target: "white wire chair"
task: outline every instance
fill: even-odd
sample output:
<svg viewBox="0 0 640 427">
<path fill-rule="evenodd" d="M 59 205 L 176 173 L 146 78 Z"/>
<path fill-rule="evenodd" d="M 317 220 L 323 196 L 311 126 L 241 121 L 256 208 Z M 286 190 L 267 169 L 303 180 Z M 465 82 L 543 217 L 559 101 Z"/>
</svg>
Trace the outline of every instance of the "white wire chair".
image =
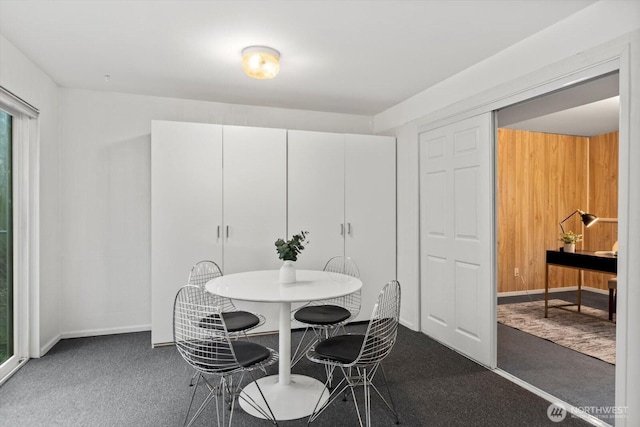
<svg viewBox="0 0 640 427">
<path fill-rule="evenodd" d="M 327 338 L 337 333 L 339 329 L 359 314 L 361 306 L 361 289 L 351 294 L 340 297 L 310 302 L 294 310 L 293 315 L 294 319 L 306 325 L 305 329 L 293 355 L 291 365 L 297 364 L 304 356 L 307 351 L 316 341 Z M 325 265 L 323 271 L 330 273 L 337 273 L 359 278 L 360 274 L 357 265 L 350 257 L 337 256 L 330 259 Z M 313 335 L 305 345 L 305 337 L 311 328 Z"/>
<path fill-rule="evenodd" d="M 186 285 L 178 291 L 174 304 L 173 333 L 176 348 L 186 362 L 197 371 L 198 380 L 192 394 L 188 410 L 185 416 L 184 425 L 191 426 L 214 398 L 216 402 L 216 417 L 218 426 L 224 425 L 227 414 L 226 409 L 229 405 L 228 425 L 231 425 L 236 400 L 238 396 L 257 411 L 265 418 L 277 425 L 275 417 L 258 384 L 255 383 L 264 403 L 265 407 L 240 392 L 245 373 L 249 373 L 251 380 L 255 381 L 253 370 L 261 370 L 266 373 L 266 367 L 275 363 L 278 359 L 278 353 L 271 349 L 250 341 L 230 339 L 222 313 L 216 305 L 211 294 L 198 286 Z M 210 391 L 187 425 L 196 392 L 200 382 Z"/>
<path fill-rule="evenodd" d="M 387 283 L 380 293 L 377 303 L 374 307 L 371 319 L 365 334 L 347 334 L 333 336 L 314 345 L 307 353 L 307 358 L 313 362 L 325 365 L 333 371 L 337 366 L 343 372 L 343 378 L 333 389 L 327 401 L 321 406 L 319 400 L 307 423 L 311 424 L 337 397 L 350 388 L 356 409 L 360 426 L 371 427 L 371 390 L 375 391 L 393 415 L 397 425 L 399 420 L 381 363 L 390 353 L 396 341 L 400 308 L 400 283 L 394 280 Z M 382 374 L 389 400 L 385 399 L 372 381 L 379 369 Z M 363 388 L 364 411 L 365 424 L 363 421 L 356 397 L 355 388 L 360 386 Z M 327 380 L 327 387 L 331 379 L 331 375 Z"/>
<path fill-rule="evenodd" d="M 210 300 L 221 312 L 230 337 L 237 339 L 240 335 L 248 339 L 247 332 L 260 326 L 265 323 L 265 317 L 258 313 L 249 312 L 237 309 L 232 300 L 215 294 L 210 294 Z M 206 283 L 215 278 L 222 276 L 222 272 L 219 266 L 215 262 L 208 260 L 204 260 L 195 264 L 192 268 L 189 275 L 188 284 L 197 286 L 204 290 Z M 194 386 L 194 381 L 198 375 L 196 371 L 191 378 L 190 382 L 190 386 Z"/>
<path fill-rule="evenodd" d="M 260 314 L 237 309 L 232 300 L 228 298 L 212 294 L 211 297 L 215 304 L 221 311 L 230 336 L 235 337 L 242 335 L 247 336 L 247 332 L 260 326 L 265 323 L 265 317 Z M 221 270 L 215 262 L 207 260 L 199 262 L 192 267 L 189 276 L 188 284 L 204 288 L 207 282 L 217 277 L 223 276 Z"/>
</svg>

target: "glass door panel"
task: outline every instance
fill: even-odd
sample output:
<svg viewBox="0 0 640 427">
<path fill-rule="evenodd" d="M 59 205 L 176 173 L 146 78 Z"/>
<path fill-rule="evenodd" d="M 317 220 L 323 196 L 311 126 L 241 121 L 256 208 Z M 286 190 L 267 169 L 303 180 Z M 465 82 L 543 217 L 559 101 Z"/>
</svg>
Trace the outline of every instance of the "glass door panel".
<svg viewBox="0 0 640 427">
<path fill-rule="evenodd" d="M 14 351 L 13 347 L 14 341 L 13 309 L 12 252 L 12 180 L 11 176 L 12 168 L 11 138 L 12 134 L 12 116 L 0 109 L 0 365 L 13 355 Z"/>
</svg>

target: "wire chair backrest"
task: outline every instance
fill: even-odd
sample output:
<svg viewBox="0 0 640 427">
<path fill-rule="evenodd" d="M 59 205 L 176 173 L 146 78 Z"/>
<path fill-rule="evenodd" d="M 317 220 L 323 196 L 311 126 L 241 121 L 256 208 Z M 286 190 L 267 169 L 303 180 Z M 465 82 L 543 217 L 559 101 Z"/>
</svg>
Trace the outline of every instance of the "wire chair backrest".
<svg viewBox="0 0 640 427">
<path fill-rule="evenodd" d="M 334 298 L 310 302 L 309 306 L 330 304 L 345 307 L 351 314 L 351 318 L 355 317 L 359 314 L 361 305 L 361 289 L 356 292 L 342 297 Z M 338 273 L 350 276 L 356 278 L 361 277 L 356 263 L 349 257 L 341 256 L 337 256 L 328 260 L 323 269 L 323 271 L 331 273 Z"/>
<path fill-rule="evenodd" d="M 232 347 L 220 309 L 216 306 L 211 294 L 199 286 L 187 285 L 178 290 L 174 303 L 173 333 L 175 346 L 186 362 L 198 370 L 210 373 L 228 373 L 240 368 Z"/>
<path fill-rule="evenodd" d="M 192 268 L 190 272 L 189 277 L 188 284 L 204 288 L 207 282 L 215 278 L 222 276 L 222 272 L 219 266 L 215 262 L 207 260 L 203 260 L 195 264 Z"/>
<path fill-rule="evenodd" d="M 339 273 L 351 276 L 357 278 L 361 277 L 360 276 L 359 270 L 355 262 L 349 257 L 337 256 L 330 259 L 325 265 L 323 271 L 330 272 Z"/>
<path fill-rule="evenodd" d="M 353 364 L 356 365 L 373 365 L 379 363 L 391 352 L 396 340 L 399 320 L 401 293 L 400 285 L 398 281 L 394 280 L 387 283 L 379 294 L 378 301 L 374 307 L 371 319 L 368 326 L 362 348 L 358 357 Z"/>
<path fill-rule="evenodd" d="M 204 260 L 195 264 L 190 271 L 188 283 L 190 285 L 198 286 L 204 290 L 206 283 L 213 279 L 223 275 L 221 269 L 214 261 Z M 221 311 L 226 312 L 236 311 L 237 310 L 232 301 L 228 298 L 216 295 L 211 295 L 214 301 L 214 305 L 219 307 Z"/>
</svg>

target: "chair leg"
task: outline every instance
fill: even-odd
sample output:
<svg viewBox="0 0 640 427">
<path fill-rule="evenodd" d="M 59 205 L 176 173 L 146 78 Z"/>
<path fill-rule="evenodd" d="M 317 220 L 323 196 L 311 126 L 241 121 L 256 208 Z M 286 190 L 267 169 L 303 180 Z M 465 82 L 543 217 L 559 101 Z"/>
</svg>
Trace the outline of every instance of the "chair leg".
<svg viewBox="0 0 640 427">
<path fill-rule="evenodd" d="M 343 402 L 346 402 L 347 400 L 347 391 L 346 388 L 343 394 Z M 350 378 L 352 370 L 352 369 L 350 366 L 347 371 Z"/>
<path fill-rule="evenodd" d="M 262 399 L 262 401 L 266 407 L 266 411 L 259 403 L 249 396 L 241 394 L 240 390 L 241 382 L 240 380 L 237 387 L 236 392 L 242 400 L 243 400 L 247 403 L 254 409 L 260 413 L 263 417 L 269 420 L 273 424 L 277 426 L 278 424 L 274 414 L 262 390 L 252 372 L 248 370 L 252 382 L 255 383 L 257 389 Z"/>
<path fill-rule="evenodd" d="M 311 346 L 314 342 L 313 338 L 310 343 L 303 347 L 302 346 L 305 338 L 309 329 L 308 325 L 304 331 L 302 336 L 298 343 L 298 344 L 291 358 L 291 367 L 294 367 L 304 356 L 307 351 Z"/>
<path fill-rule="evenodd" d="M 185 418 L 183 424 L 184 427 L 187 423 L 188 416 L 191 410 L 191 409 L 193 402 L 198 386 L 201 373 L 196 371 L 195 376 L 197 376 L 197 380 L 195 384 L 195 386 L 193 390 L 189 406 L 187 411 L 185 415 Z"/>
<path fill-rule="evenodd" d="M 613 314 L 615 310 L 614 305 L 615 307 L 614 298 L 614 289 L 610 288 L 609 291 L 609 301 L 608 308 L 609 314 L 608 318 L 609 320 L 613 320 Z"/>
<path fill-rule="evenodd" d="M 351 383 L 350 384 L 350 389 L 355 407 L 360 427 L 363 427 L 363 424 L 361 415 L 358 404 L 357 398 L 355 392 L 355 384 Z M 360 368 L 356 368 L 360 376 L 361 375 L 360 370 Z M 366 419 L 366 413 L 365 415 L 365 421 Z"/>
<path fill-rule="evenodd" d="M 345 394 L 348 387 L 351 387 L 343 367 L 341 369 L 343 373 L 343 377 L 330 394 L 326 401 L 321 405 L 320 403 L 322 400 L 322 394 L 318 399 L 311 415 L 309 416 L 307 424 L 308 426 L 320 416 L 344 391 Z M 328 388 L 328 379 L 325 383 L 325 387 Z M 336 369 L 333 366 L 332 369 Z"/>
<path fill-rule="evenodd" d="M 366 427 L 371 427 L 371 390 L 375 391 L 378 396 L 393 415 L 395 419 L 395 424 L 400 424 L 399 420 L 388 384 L 387 379 L 381 364 L 379 364 L 369 368 L 369 369 L 363 367 L 361 372 L 359 371 L 362 379 L 364 402 L 365 419 Z M 373 383 L 373 379 L 375 376 L 379 367 L 382 373 L 383 379 L 389 398 L 389 402 L 384 398 L 378 389 Z M 354 396 L 354 402 L 355 400 L 355 394 Z M 356 404 L 356 410 L 357 408 L 357 402 Z M 360 422 L 362 426 L 362 421 L 360 421 Z"/>
<path fill-rule="evenodd" d="M 360 427 L 371 427 L 372 423 L 371 414 L 371 394 L 372 390 L 376 393 L 395 418 L 395 423 L 400 424 L 399 419 L 391 393 L 387 379 L 381 364 L 364 367 L 357 367 L 341 368 L 343 374 L 343 378 L 336 386 L 325 403 L 320 407 L 320 400 L 317 402 L 313 412 L 309 418 L 307 425 L 309 425 L 335 400 L 343 394 L 345 402 L 348 388 L 351 393 Z M 381 370 L 387 393 L 389 397 L 387 401 L 373 382 L 378 369 Z M 361 411 L 358 401 L 355 389 L 360 386 L 363 388 L 363 414 Z M 332 376 L 329 376 L 325 384 L 326 388 Z"/>
<path fill-rule="evenodd" d="M 388 383 L 382 364 L 380 364 L 379 367 L 380 368 L 387 391 L 387 395 L 389 396 L 390 406 L 382 396 L 376 388 L 376 391 L 385 404 L 387 406 L 394 416 L 396 421 L 396 424 L 400 424 L 398 415 L 395 406 L 393 399 Z"/>
<path fill-rule="evenodd" d="M 317 330 L 317 329 L 311 326 L 307 326 L 304 331 L 303 335 L 299 341 L 295 351 L 294 350 L 293 355 L 291 358 L 291 367 L 295 366 L 299 361 L 303 359 L 308 350 L 317 342 L 322 339 L 325 339 L 329 337 L 329 333 L 328 329 Z M 313 336 L 307 344 L 303 345 L 306 335 L 309 330 L 312 330 Z"/>
<path fill-rule="evenodd" d="M 192 418 L 186 426 L 186 427 L 190 427 L 196 420 L 213 399 L 217 397 L 217 387 L 211 386 L 200 373 L 199 377 L 206 381 L 202 382 L 210 389 L 209 393 L 201 405 Z M 189 413 L 191 409 L 191 404 L 193 401 L 197 387 L 200 381 L 198 381 L 194 390 L 185 421 L 185 424 Z M 224 376 L 221 381 L 221 384 L 224 383 Z M 217 398 L 216 400 L 216 406 L 217 404 Z"/>
<path fill-rule="evenodd" d="M 370 388 L 368 374 L 367 370 L 368 369 L 364 368 L 363 377 L 363 392 L 364 396 L 365 416 L 366 427 L 371 427 L 371 415 Z"/>
<path fill-rule="evenodd" d="M 199 373 L 196 371 L 195 371 L 192 376 L 190 382 L 189 386 L 191 387 L 194 386 L 194 379 L 196 379 L 196 377 L 197 377 Z"/>
<path fill-rule="evenodd" d="M 221 385 L 221 395 L 222 417 L 222 426 L 226 418 L 225 413 L 225 409 L 228 409 L 229 413 L 229 417 L 228 426 L 231 427 L 232 419 L 234 411 L 235 403 L 235 394 L 233 387 L 233 377 L 229 377 L 229 381 L 224 381 Z M 218 399 L 216 399 L 216 403 L 218 403 Z M 218 413 L 218 409 L 216 412 Z"/>
</svg>

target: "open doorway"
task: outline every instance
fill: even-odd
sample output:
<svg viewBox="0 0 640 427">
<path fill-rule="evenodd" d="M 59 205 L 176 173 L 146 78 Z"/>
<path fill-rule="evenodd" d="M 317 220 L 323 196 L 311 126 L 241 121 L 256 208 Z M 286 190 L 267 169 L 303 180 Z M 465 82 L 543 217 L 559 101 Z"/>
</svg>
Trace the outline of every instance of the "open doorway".
<svg viewBox="0 0 640 427">
<path fill-rule="evenodd" d="M 547 251 L 557 251 L 562 244 L 560 240 L 560 221 L 565 229 L 583 237 L 577 244 L 579 255 L 583 250 L 609 258 L 617 240 L 619 84 L 617 72 L 500 110 L 497 115 L 497 223 L 498 367 L 528 383 L 577 407 L 612 408 L 615 404 L 615 313 L 609 321 L 610 281 L 615 275 L 550 265 L 547 270 Z M 601 219 L 588 229 L 581 221 L 581 212 L 595 214 Z M 544 293 L 546 280 L 549 284 L 550 315 L 545 318 Z M 598 414 L 594 414 L 611 425 L 615 421 L 606 414 Z"/>
</svg>

